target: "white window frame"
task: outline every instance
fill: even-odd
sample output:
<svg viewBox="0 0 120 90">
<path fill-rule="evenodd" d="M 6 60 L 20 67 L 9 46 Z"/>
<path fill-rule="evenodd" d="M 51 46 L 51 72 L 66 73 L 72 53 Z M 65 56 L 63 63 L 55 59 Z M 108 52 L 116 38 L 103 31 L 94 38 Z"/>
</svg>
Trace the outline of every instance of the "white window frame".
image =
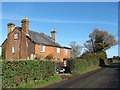
<svg viewBox="0 0 120 90">
<path fill-rule="evenodd" d="M 15 54 L 16 50 L 16 49 L 13 45 L 12 50 L 12 54 Z"/>
<path fill-rule="evenodd" d="M 19 39 L 19 33 L 15 33 L 14 35 L 14 39 Z"/>
<path fill-rule="evenodd" d="M 45 45 L 40 45 L 40 52 L 45 52 Z M 42 46 L 42 50 L 41 48 Z"/>
<path fill-rule="evenodd" d="M 60 48 L 56 48 L 58 49 L 56 50 L 59 55 L 61 53 Z"/>
<path fill-rule="evenodd" d="M 64 49 L 64 55 L 68 55 L 68 50 L 66 49 Z"/>
</svg>

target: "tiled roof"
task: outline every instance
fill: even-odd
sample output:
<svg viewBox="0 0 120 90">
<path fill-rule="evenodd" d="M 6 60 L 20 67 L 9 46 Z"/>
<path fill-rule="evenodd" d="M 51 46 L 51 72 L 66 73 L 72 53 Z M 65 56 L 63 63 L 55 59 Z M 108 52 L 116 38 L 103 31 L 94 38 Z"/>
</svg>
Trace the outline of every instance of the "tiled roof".
<svg viewBox="0 0 120 90">
<path fill-rule="evenodd" d="M 38 44 L 42 44 L 45 45 L 59 47 L 61 48 L 72 49 L 68 47 L 64 47 L 62 46 L 51 38 L 50 36 L 44 34 L 40 34 L 40 33 L 29 30 L 29 34 L 26 34 L 27 37 L 31 39 L 34 43 Z M 17 28 L 18 30 L 22 30 L 22 28 L 18 26 L 14 28 Z"/>
<path fill-rule="evenodd" d="M 50 36 L 44 35 L 33 31 L 29 30 L 29 34 L 27 35 L 34 43 L 39 44 L 47 45 L 52 46 L 58 47 L 62 47 L 59 43 L 55 42 Z"/>
</svg>

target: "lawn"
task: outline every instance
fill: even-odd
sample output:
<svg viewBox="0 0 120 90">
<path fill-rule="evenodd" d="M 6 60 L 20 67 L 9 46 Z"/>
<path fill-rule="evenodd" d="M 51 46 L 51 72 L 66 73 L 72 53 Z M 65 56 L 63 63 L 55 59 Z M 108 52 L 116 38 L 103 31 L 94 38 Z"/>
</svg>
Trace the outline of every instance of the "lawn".
<svg viewBox="0 0 120 90">
<path fill-rule="evenodd" d="M 46 85 L 57 82 L 63 79 L 58 75 L 54 75 L 56 76 L 53 76 L 44 80 L 39 81 L 29 84 L 27 84 L 16 88 L 40 88 Z"/>
</svg>

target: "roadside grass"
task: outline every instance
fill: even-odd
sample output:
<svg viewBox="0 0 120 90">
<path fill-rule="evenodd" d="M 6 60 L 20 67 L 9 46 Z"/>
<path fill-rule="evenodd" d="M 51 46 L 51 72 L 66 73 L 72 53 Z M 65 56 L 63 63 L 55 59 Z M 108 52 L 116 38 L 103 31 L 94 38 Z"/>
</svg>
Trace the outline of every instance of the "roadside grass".
<svg viewBox="0 0 120 90">
<path fill-rule="evenodd" d="M 57 82 L 63 79 L 58 75 L 56 75 L 51 77 L 45 79 L 45 80 L 38 81 L 30 84 L 27 84 L 22 86 L 16 87 L 19 88 L 37 88 L 38 87 L 39 88 L 49 84 Z"/>
<path fill-rule="evenodd" d="M 113 60 L 113 63 L 120 63 L 120 60 Z"/>
<path fill-rule="evenodd" d="M 95 67 L 83 68 L 82 68 L 79 70 L 72 72 L 78 74 L 83 74 L 97 69 L 102 68 L 97 66 Z"/>
<path fill-rule="evenodd" d="M 16 87 L 17 88 L 38 88 L 43 87 L 48 85 L 62 80 L 61 76 L 60 75 L 57 75 L 47 78 L 44 80 L 39 81 L 35 82 L 29 84 L 29 83 L 22 86 Z M 91 68 L 86 68 L 79 70 L 75 72 L 72 73 L 76 74 L 82 74 L 95 70 L 101 68 L 99 67 L 89 67 Z"/>
</svg>

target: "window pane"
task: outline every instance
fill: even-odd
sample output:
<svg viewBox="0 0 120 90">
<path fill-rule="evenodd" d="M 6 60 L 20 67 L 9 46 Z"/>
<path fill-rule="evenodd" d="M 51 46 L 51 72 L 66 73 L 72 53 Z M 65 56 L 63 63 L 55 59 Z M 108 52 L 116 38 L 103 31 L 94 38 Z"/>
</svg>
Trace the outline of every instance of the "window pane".
<svg viewBox="0 0 120 90">
<path fill-rule="evenodd" d="M 18 39 L 19 37 L 19 33 L 15 33 L 17 34 L 14 34 L 14 39 Z"/>
<path fill-rule="evenodd" d="M 15 53 L 15 47 L 12 47 L 12 53 Z"/>
<path fill-rule="evenodd" d="M 40 46 L 40 52 L 45 52 L 45 46 L 41 45 Z"/>
<path fill-rule="evenodd" d="M 57 53 L 60 53 L 60 48 L 57 48 Z"/>
<path fill-rule="evenodd" d="M 67 49 L 64 49 L 64 54 L 67 55 L 68 54 Z"/>
</svg>

